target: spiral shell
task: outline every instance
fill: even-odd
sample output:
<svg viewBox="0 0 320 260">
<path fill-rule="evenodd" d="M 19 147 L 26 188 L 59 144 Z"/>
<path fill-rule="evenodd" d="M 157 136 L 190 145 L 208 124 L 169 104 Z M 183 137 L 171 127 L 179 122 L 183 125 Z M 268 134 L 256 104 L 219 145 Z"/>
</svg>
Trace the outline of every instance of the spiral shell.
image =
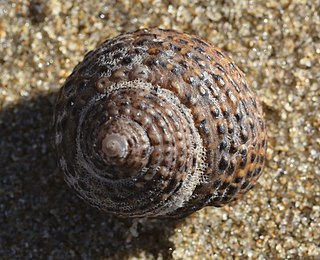
<svg viewBox="0 0 320 260">
<path fill-rule="evenodd" d="M 93 51 L 89 52 L 68 78 L 61 90 L 57 101 L 54 119 L 55 131 L 55 144 L 60 166 L 67 182 L 78 194 L 92 205 L 109 212 L 125 217 L 182 217 L 206 206 L 221 206 L 239 197 L 250 189 L 261 175 L 266 153 L 266 132 L 261 107 L 254 94 L 249 88 L 243 72 L 219 49 L 193 36 L 171 30 L 155 29 L 144 29 L 131 33 L 127 33 L 106 41 Z"/>
</svg>

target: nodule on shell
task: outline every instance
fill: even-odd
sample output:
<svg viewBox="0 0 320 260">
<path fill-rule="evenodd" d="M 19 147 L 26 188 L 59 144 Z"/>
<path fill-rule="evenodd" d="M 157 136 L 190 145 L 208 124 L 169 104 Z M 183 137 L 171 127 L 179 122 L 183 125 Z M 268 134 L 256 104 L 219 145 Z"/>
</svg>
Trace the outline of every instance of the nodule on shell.
<svg viewBox="0 0 320 260">
<path fill-rule="evenodd" d="M 84 199 L 94 206 L 122 217 L 183 217 L 206 206 L 222 206 L 240 197 L 254 185 L 261 174 L 264 163 L 267 143 L 265 126 L 262 109 L 256 97 L 249 87 L 244 75 L 228 56 L 214 46 L 194 36 L 170 30 L 154 29 L 143 29 L 134 32 L 121 35 L 106 41 L 94 50 L 88 53 L 68 78 L 60 91 L 54 115 L 55 145 L 60 166 L 64 174 L 66 182 Z"/>
</svg>

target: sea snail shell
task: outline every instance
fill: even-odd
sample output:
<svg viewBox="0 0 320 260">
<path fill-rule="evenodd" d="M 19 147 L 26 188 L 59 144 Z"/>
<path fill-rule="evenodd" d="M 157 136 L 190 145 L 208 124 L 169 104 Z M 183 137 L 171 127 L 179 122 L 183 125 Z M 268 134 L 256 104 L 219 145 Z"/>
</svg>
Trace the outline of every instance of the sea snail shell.
<svg viewBox="0 0 320 260">
<path fill-rule="evenodd" d="M 228 56 L 216 47 L 193 36 L 171 30 L 153 29 L 144 29 L 131 33 L 127 33 L 106 41 L 94 50 L 88 53 L 68 78 L 61 90 L 57 101 L 54 119 L 55 133 L 55 144 L 60 166 L 67 182 L 78 194 L 92 205 L 109 212 L 125 217 L 182 217 L 209 205 L 222 206 L 246 193 L 256 182 L 261 174 L 264 163 L 267 143 L 262 108 L 248 85 L 244 75 Z"/>
</svg>

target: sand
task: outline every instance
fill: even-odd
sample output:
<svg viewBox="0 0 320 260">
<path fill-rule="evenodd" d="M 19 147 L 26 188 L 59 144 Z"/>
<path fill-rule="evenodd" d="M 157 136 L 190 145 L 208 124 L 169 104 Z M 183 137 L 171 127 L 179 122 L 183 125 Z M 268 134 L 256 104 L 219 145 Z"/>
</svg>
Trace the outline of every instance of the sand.
<svg viewBox="0 0 320 260">
<path fill-rule="evenodd" d="M 0 0 L 0 226 L 0 259 L 7 259 L 241 259 L 320 259 L 320 162 L 320 4 L 319 0 L 219 1 L 149 1 L 109 1 L 93 0 L 89 1 L 35 0 Z M 180 221 L 119 219 L 92 208 L 81 200 L 67 187 L 57 166 L 55 155 L 51 146 L 52 136 L 51 122 L 54 104 L 58 90 L 77 63 L 81 61 L 86 52 L 108 38 L 143 27 L 155 27 L 170 28 L 197 35 L 221 48 L 229 54 L 246 74 L 251 86 L 260 98 L 265 113 L 269 138 L 268 159 L 260 183 L 240 201 L 222 208 L 205 208 Z"/>
</svg>

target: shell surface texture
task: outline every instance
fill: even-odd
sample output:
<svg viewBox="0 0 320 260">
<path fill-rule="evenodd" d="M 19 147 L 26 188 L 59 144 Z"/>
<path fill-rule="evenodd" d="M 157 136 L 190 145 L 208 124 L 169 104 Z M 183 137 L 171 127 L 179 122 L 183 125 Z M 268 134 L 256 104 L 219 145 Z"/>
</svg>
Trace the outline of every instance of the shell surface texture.
<svg viewBox="0 0 320 260">
<path fill-rule="evenodd" d="M 64 173 L 66 182 L 85 200 L 95 207 L 123 217 L 168 217 L 177 218 L 185 216 L 206 206 L 222 206 L 240 197 L 254 185 L 261 174 L 264 163 L 267 143 L 265 126 L 262 109 L 256 97 L 250 89 L 243 73 L 226 54 L 214 46 L 194 36 L 170 30 L 156 29 L 142 29 L 134 32 L 123 34 L 107 41 L 85 55 L 84 60 L 76 66 L 60 91 L 55 110 L 54 121 L 55 136 L 54 141 L 60 167 Z"/>
</svg>

